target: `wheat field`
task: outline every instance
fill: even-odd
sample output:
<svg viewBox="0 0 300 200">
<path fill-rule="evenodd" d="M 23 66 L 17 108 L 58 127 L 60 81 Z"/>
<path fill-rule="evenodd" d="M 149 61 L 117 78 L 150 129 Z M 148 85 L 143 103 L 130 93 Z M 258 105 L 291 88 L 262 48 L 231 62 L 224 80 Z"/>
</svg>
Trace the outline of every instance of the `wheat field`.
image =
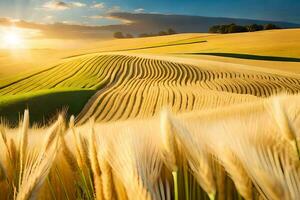
<svg viewBox="0 0 300 200">
<path fill-rule="evenodd" d="M 298 73 L 299 60 L 286 55 L 299 56 L 297 43 L 290 43 L 297 39 L 298 29 L 224 35 L 203 34 L 182 34 L 169 36 L 135 39 L 114 40 L 95 44 L 93 48 L 56 53 L 52 58 L 45 59 L 43 66 L 21 73 L 15 73 L 18 69 L 12 69 L 14 75 L 0 79 L 0 174 L 0 199 L 51 199 L 144 200 L 191 200 L 198 199 L 223 200 L 240 199 L 251 200 L 295 200 L 300 199 L 300 152 L 299 148 L 300 108 L 300 77 Z M 252 58 L 227 58 L 226 56 L 238 56 L 251 54 Z M 262 45 L 275 39 L 279 41 L 273 45 Z M 229 47 L 238 41 L 242 42 L 238 48 Z M 261 42 L 258 45 L 250 42 L 254 39 Z M 208 54 L 199 55 L 193 54 L 201 52 Z M 264 58 L 276 60 L 255 60 Z M 281 37 L 287 33 L 291 37 Z M 34 62 L 42 64 L 42 59 Z M 291 51 L 285 45 L 290 44 Z M 8 69 L 4 74 L 11 74 Z"/>
<path fill-rule="evenodd" d="M 73 116 L 68 124 L 62 115 L 49 127 L 29 127 L 29 112 L 26 110 L 19 128 L 11 129 L 2 125 L 1 132 L 1 199 L 137 199 L 292 199 L 299 199 L 300 195 L 299 187 L 300 182 L 298 138 L 300 119 L 298 115 L 300 111 L 298 95 L 283 95 L 253 102 L 243 103 L 225 108 L 174 115 L 165 108 L 158 116 L 145 120 L 132 120 L 104 123 L 95 123 L 94 118 L 90 119 L 88 123 L 80 126 L 75 125 Z"/>
<path fill-rule="evenodd" d="M 7 116 L 11 115 L 16 118 L 17 113 L 29 106 L 34 114 L 43 112 L 50 115 L 55 110 L 59 109 L 60 105 L 64 103 L 68 105 L 70 110 L 76 117 L 76 123 L 81 124 L 86 123 L 92 115 L 97 122 L 101 122 L 132 119 L 141 119 L 154 116 L 165 106 L 170 107 L 174 113 L 208 109 L 227 106 L 239 103 L 254 101 L 274 95 L 282 93 L 297 94 L 300 88 L 300 77 L 296 74 L 292 74 L 279 71 L 270 71 L 240 66 L 235 67 L 231 66 L 224 67 L 202 65 L 194 60 L 175 58 L 177 57 L 149 56 L 141 54 L 119 53 L 102 54 L 96 53 L 69 58 L 56 65 L 21 76 L 14 77 L 0 82 L 0 93 L 1 97 L 0 107 Z M 46 103 L 48 107 L 36 107 L 35 102 Z M 74 102 L 72 98 L 77 98 L 79 102 Z M 16 110 L 14 116 L 11 110 Z"/>
</svg>

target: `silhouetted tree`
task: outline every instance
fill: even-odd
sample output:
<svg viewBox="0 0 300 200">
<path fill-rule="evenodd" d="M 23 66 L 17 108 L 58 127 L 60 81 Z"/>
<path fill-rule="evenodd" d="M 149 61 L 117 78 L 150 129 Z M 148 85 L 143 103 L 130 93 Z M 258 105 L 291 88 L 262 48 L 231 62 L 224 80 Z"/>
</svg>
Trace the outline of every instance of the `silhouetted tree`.
<svg viewBox="0 0 300 200">
<path fill-rule="evenodd" d="M 211 27 L 209 29 L 210 34 L 211 33 L 220 33 L 220 25 L 215 25 Z"/>
<path fill-rule="evenodd" d="M 171 35 L 176 34 L 176 31 L 171 28 L 170 27 L 167 31 L 168 35 Z"/>
<path fill-rule="evenodd" d="M 264 29 L 265 28 L 261 25 L 255 24 L 250 24 L 252 25 L 248 25 L 247 28 L 249 32 L 259 31 Z"/>
<path fill-rule="evenodd" d="M 248 31 L 246 27 L 237 25 L 236 24 L 233 24 L 229 25 L 227 32 L 228 33 L 234 33 L 247 32 Z"/>
<path fill-rule="evenodd" d="M 269 30 L 276 29 L 280 29 L 280 27 L 279 27 L 274 24 L 267 24 L 264 26 L 264 30 Z"/>
<path fill-rule="evenodd" d="M 157 34 L 160 36 L 168 35 L 168 33 L 164 31 L 161 31 Z"/>
<path fill-rule="evenodd" d="M 128 38 L 133 38 L 133 35 L 132 35 L 128 33 L 127 33 L 125 37 Z"/>
<path fill-rule="evenodd" d="M 245 26 L 235 25 L 237 24 L 231 23 L 233 24 L 221 25 L 215 25 L 209 28 L 209 32 L 212 33 L 222 33 L 220 34 L 232 33 L 249 32 L 259 31 L 262 30 L 278 29 L 280 28 L 273 24 L 267 24 L 263 26 L 263 25 L 254 24 Z"/>
<path fill-rule="evenodd" d="M 114 35 L 114 37 L 119 39 L 124 38 L 124 36 L 122 32 L 115 32 Z"/>
<path fill-rule="evenodd" d="M 228 33 L 229 27 L 230 26 L 234 24 L 229 24 L 231 25 L 221 25 L 219 31 L 219 33 L 225 34 Z"/>
</svg>

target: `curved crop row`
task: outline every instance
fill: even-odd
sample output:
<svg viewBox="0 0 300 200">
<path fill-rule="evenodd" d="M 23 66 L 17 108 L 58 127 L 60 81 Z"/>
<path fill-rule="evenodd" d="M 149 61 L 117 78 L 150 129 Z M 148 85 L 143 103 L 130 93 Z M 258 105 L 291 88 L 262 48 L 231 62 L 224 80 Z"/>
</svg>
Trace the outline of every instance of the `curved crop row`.
<svg viewBox="0 0 300 200">
<path fill-rule="evenodd" d="M 117 65 L 121 66 L 118 72 L 120 76 L 118 80 L 104 90 L 97 92 L 84 108 L 77 118 L 79 124 L 86 122 L 90 116 L 94 116 L 97 121 L 107 121 L 124 120 L 130 118 L 143 118 L 152 116 L 159 112 L 162 107 L 168 106 L 175 112 L 190 111 L 196 109 L 204 109 L 220 107 L 233 104 L 256 100 L 259 97 L 268 97 L 282 92 L 291 93 L 298 93 L 300 87 L 298 79 L 283 76 L 264 73 L 250 72 L 238 72 L 230 71 L 210 70 L 186 64 L 182 64 L 161 60 L 138 57 L 124 56 L 131 61 L 129 62 L 120 61 Z"/>
<path fill-rule="evenodd" d="M 92 89 L 97 91 L 90 99 L 77 117 L 77 123 L 85 123 L 89 117 L 94 116 L 97 121 L 105 121 L 124 120 L 130 118 L 142 118 L 152 116 L 159 112 L 162 107 L 168 106 L 175 112 L 189 111 L 195 109 L 203 109 L 216 107 L 255 100 L 259 97 L 266 97 L 284 92 L 293 94 L 300 92 L 300 79 L 286 76 L 247 71 L 234 71 L 218 69 L 214 70 L 191 65 L 149 58 L 124 55 L 112 55 L 92 54 L 77 57 L 67 60 L 56 66 L 28 76 L 18 80 L 11 80 L 9 85 L 2 84 L 0 91 L 0 96 L 16 95 L 48 89 L 56 90 L 61 88 L 84 89 Z"/>
</svg>

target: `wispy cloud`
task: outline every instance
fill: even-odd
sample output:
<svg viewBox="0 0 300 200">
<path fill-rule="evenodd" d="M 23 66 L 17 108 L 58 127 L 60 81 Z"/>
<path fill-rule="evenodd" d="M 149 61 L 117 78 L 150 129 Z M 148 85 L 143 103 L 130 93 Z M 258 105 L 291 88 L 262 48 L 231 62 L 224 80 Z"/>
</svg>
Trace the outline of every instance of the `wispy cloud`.
<svg viewBox="0 0 300 200">
<path fill-rule="evenodd" d="M 129 19 L 125 19 L 118 17 L 116 17 L 112 15 L 107 15 L 109 16 L 105 16 L 105 20 L 106 19 L 114 20 L 120 22 L 120 25 L 129 24 L 131 24 L 135 22 Z"/>
<path fill-rule="evenodd" d="M 142 13 L 146 10 L 143 8 L 137 8 L 139 9 L 135 9 L 134 12 L 135 13 Z"/>
<path fill-rule="evenodd" d="M 34 31 L 40 34 L 32 36 L 28 39 L 48 38 L 63 39 L 78 39 L 107 38 L 112 38 L 112 32 L 108 29 L 102 26 L 96 26 L 81 24 L 76 23 L 78 22 L 68 21 L 63 21 L 59 23 L 39 23 L 26 21 L 7 18 L 0 18 L 0 27 L 10 27 L 13 25 L 21 29 L 26 29 Z"/>
<path fill-rule="evenodd" d="M 45 19 L 50 20 L 54 18 L 53 16 L 49 15 L 45 17 Z"/>
<path fill-rule="evenodd" d="M 73 8 L 79 8 L 86 7 L 86 4 L 85 3 L 77 2 L 70 2 L 66 3 L 68 2 L 58 1 L 49 1 L 45 3 L 42 7 L 43 9 L 50 10 L 58 11 L 67 10 Z"/>
<path fill-rule="evenodd" d="M 84 18 L 93 19 L 103 19 L 107 18 L 107 17 L 100 15 L 95 15 L 91 16 L 83 16 Z"/>
<path fill-rule="evenodd" d="M 101 9 L 105 8 L 105 4 L 103 3 L 97 3 L 93 5 L 92 4 L 91 8 Z"/>
<path fill-rule="evenodd" d="M 113 23 L 105 25 L 78 24 L 78 22 L 66 21 L 58 23 L 54 23 L 51 21 L 44 21 L 44 23 L 39 23 L 31 21 L 26 21 L 18 19 L 0 18 L 0 27 L 10 27 L 13 25 L 19 28 L 34 30 L 39 33 L 35 38 L 81 39 L 104 38 L 111 38 L 114 32 L 120 31 L 126 33 L 135 34 L 157 32 L 171 28 L 175 29 L 177 33 L 194 32 L 207 32 L 210 27 L 216 24 L 226 24 L 233 23 L 245 25 L 249 24 L 258 23 L 256 24 L 268 23 L 267 21 L 251 20 L 232 18 L 220 18 L 208 17 L 192 16 L 176 15 L 154 14 L 145 13 L 141 14 L 137 13 L 121 13 L 109 13 L 111 14 L 103 13 L 103 14 L 87 16 L 86 18 L 95 19 L 103 19 L 103 21 L 108 21 Z M 300 25 L 284 23 L 276 23 L 282 27 L 298 27 Z"/>
<path fill-rule="evenodd" d="M 49 21 L 48 22 L 53 20 L 54 18 L 54 16 L 50 15 L 46 16 L 44 18 L 45 21 Z"/>
<path fill-rule="evenodd" d="M 50 10 L 66 10 L 70 8 L 70 7 L 67 3 L 60 1 L 49 1 L 51 2 L 46 2 L 42 7 L 42 8 Z"/>
<path fill-rule="evenodd" d="M 108 9 L 107 13 L 110 13 L 121 12 L 122 10 L 120 6 L 115 6 L 111 7 L 110 9 Z"/>
<path fill-rule="evenodd" d="M 68 5 L 71 5 L 71 7 L 76 8 L 86 7 L 87 5 L 85 3 L 77 2 L 72 2 Z"/>
</svg>

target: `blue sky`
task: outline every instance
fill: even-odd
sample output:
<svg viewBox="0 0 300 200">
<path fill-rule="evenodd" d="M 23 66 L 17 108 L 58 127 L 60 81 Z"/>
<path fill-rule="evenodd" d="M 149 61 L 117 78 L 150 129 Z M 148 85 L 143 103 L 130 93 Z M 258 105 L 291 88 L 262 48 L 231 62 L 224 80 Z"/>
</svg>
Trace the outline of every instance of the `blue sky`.
<svg viewBox="0 0 300 200">
<path fill-rule="evenodd" d="M 107 12 L 114 11 L 138 12 L 157 13 L 174 14 L 229 17 L 242 18 L 261 19 L 283 21 L 298 23 L 300 24 L 300 0 L 149 0 L 63 0 L 0 0 L 0 17 L 6 17 L 44 23 L 63 22 L 96 25 L 102 25 L 119 23 L 118 21 L 104 17 Z"/>
</svg>

